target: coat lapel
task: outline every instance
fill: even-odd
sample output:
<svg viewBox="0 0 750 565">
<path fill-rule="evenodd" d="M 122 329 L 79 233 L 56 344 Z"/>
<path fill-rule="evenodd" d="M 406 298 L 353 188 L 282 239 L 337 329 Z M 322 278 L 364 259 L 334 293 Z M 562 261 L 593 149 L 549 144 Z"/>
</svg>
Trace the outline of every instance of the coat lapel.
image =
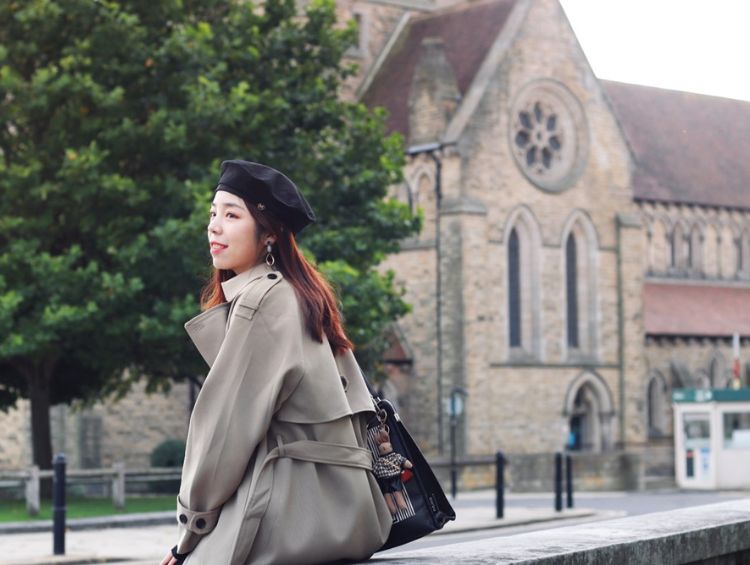
<svg viewBox="0 0 750 565">
<path fill-rule="evenodd" d="M 210 368 L 215 360 L 225 336 L 228 313 L 231 303 L 225 302 L 209 309 L 196 316 L 184 324 L 185 329 L 193 343 Z"/>
<path fill-rule="evenodd" d="M 231 306 L 242 290 L 249 284 L 264 277 L 267 273 L 273 271 L 264 262 L 248 270 L 237 275 L 221 284 L 225 297 L 228 301 L 213 307 L 201 313 L 184 324 L 185 329 L 195 346 L 210 368 L 213 364 L 217 356 L 226 333 Z"/>
</svg>

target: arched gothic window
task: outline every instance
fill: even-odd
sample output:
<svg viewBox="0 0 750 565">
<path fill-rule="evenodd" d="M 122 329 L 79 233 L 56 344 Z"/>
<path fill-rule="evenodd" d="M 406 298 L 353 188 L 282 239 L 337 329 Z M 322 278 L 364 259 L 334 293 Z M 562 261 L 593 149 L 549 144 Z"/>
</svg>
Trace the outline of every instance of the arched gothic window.
<svg viewBox="0 0 750 565">
<path fill-rule="evenodd" d="M 709 384 L 710 388 L 725 388 L 731 385 L 731 381 L 730 377 L 731 373 L 727 368 L 726 360 L 720 351 L 715 351 L 708 364 L 707 372 L 709 377 Z"/>
<path fill-rule="evenodd" d="M 693 275 L 700 275 L 703 271 L 703 240 L 699 226 L 695 226 L 686 239 L 687 253 L 687 268 Z"/>
<path fill-rule="evenodd" d="M 750 274 L 750 230 L 746 230 L 738 237 L 738 248 L 737 253 L 738 265 L 737 269 L 739 276 L 747 278 Z"/>
<path fill-rule="evenodd" d="M 735 266 L 736 276 L 739 276 L 742 270 L 743 265 L 742 256 L 742 243 L 741 238 L 737 237 L 739 238 L 734 239 L 735 253 Z"/>
<path fill-rule="evenodd" d="M 565 322 L 564 330 L 565 334 L 561 344 L 565 357 L 572 360 L 578 357 L 595 358 L 598 353 L 598 326 L 597 322 L 598 286 L 597 268 L 598 260 L 598 238 L 593 225 L 587 215 L 580 211 L 575 211 L 566 223 L 561 242 L 564 295 L 564 303 L 562 310 Z"/>
<path fill-rule="evenodd" d="M 671 254 L 669 236 L 669 229 L 663 219 L 656 219 L 653 224 L 652 229 L 652 234 L 650 238 L 650 247 L 649 251 L 650 259 L 650 268 L 652 273 L 658 275 L 662 275 L 666 273 L 671 262 L 670 258 Z"/>
<path fill-rule="evenodd" d="M 566 245 L 566 297 L 567 319 L 567 343 L 570 348 L 579 348 L 578 294 L 577 275 L 577 265 L 576 244 L 574 235 L 571 233 L 568 237 Z"/>
<path fill-rule="evenodd" d="M 661 437 L 665 435 L 667 431 L 666 419 L 667 401 L 667 385 L 665 380 L 660 373 L 655 373 L 649 382 L 648 386 L 647 401 L 648 427 L 649 437 Z"/>
<path fill-rule="evenodd" d="M 671 266 L 673 270 L 680 271 L 684 270 L 688 252 L 685 232 L 683 227 L 681 224 L 677 224 L 673 229 L 671 241 Z"/>
<path fill-rule="evenodd" d="M 520 206 L 511 213 L 504 233 L 506 270 L 506 323 L 508 354 L 511 359 L 521 360 L 541 357 L 541 303 L 540 299 L 541 285 L 539 274 L 539 250 L 541 246 L 541 238 L 538 225 L 532 213 L 524 206 Z"/>
<path fill-rule="evenodd" d="M 436 230 L 436 206 L 433 180 L 428 174 L 422 172 L 417 174 L 415 180 L 411 183 L 412 191 L 412 210 L 416 212 L 419 208 L 423 216 L 423 223 L 420 235 L 420 239 L 427 240 L 435 238 Z"/>
<path fill-rule="evenodd" d="M 511 231 L 508 243 L 508 278 L 509 286 L 508 290 L 509 340 L 510 347 L 521 347 L 522 343 L 521 338 L 521 298 L 520 247 L 518 234 L 515 228 Z"/>
</svg>

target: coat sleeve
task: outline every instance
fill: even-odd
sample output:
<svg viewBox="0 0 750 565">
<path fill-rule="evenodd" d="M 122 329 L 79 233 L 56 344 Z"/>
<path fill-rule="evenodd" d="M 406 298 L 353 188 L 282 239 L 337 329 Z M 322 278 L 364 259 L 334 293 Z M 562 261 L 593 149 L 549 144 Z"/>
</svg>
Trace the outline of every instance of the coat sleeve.
<svg viewBox="0 0 750 565">
<path fill-rule="evenodd" d="M 177 516 L 180 531 L 177 553 L 191 552 L 203 536 L 214 529 L 224 502 L 231 497 L 241 483 L 251 456 L 267 431 L 273 414 L 299 383 L 302 377 L 301 316 L 292 289 L 271 288 L 258 306 L 239 296 L 222 345 L 199 394 L 190 420 L 180 489 L 177 501 Z"/>
</svg>

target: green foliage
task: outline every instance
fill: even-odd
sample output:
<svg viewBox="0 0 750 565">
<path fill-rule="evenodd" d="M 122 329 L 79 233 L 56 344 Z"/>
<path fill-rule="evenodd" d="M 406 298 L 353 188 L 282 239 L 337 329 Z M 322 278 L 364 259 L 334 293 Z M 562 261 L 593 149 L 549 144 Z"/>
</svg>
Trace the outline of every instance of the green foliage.
<svg viewBox="0 0 750 565">
<path fill-rule="evenodd" d="M 177 439 L 168 439 L 159 444 L 152 452 L 150 458 L 151 467 L 182 467 L 184 461 L 186 445 L 184 441 Z M 178 493 L 180 485 L 180 480 L 171 480 L 166 480 L 154 481 L 149 484 L 149 491 L 155 493 Z"/>
<path fill-rule="evenodd" d="M 168 439 L 157 445 L 152 452 L 150 458 L 151 467 L 181 467 L 184 461 L 185 451 L 185 442 L 178 439 Z"/>
<path fill-rule="evenodd" d="M 343 261 L 330 261 L 320 265 L 321 270 L 330 280 L 334 281 L 342 301 L 342 309 L 345 314 L 346 327 L 349 328 L 348 337 L 357 344 L 364 344 L 356 350 L 358 360 L 371 380 L 379 381 L 385 378 L 385 371 L 382 365 L 382 355 L 387 346 L 384 323 L 405 315 L 411 309 L 401 298 L 402 292 L 393 292 L 393 271 L 388 271 L 384 276 L 371 270 L 365 275 Z"/>
<path fill-rule="evenodd" d="M 419 228 L 419 221 L 401 204 L 385 199 L 387 187 L 399 181 L 403 162 L 401 138 L 385 135 L 383 115 L 337 97 L 341 83 L 351 72 L 341 58 L 354 39 L 354 26 L 336 27 L 334 0 L 313 0 L 299 17 L 293 0 L 266 0 L 261 9 L 246 1 L 189 0 L 115 1 L 105 0 L 0 0 L 0 305 L 0 407 L 6 408 L 47 377 L 52 402 L 94 399 L 106 394 L 126 392 L 133 381 L 145 377 L 150 391 L 170 386 L 169 381 L 205 373 L 205 366 L 186 338 L 182 324 L 198 312 L 198 292 L 211 270 L 205 230 L 220 160 L 240 157 L 264 162 L 283 170 L 300 185 L 321 220 L 303 233 L 302 243 L 342 292 L 347 328 L 362 353 L 363 363 L 372 365 L 382 347 L 378 339 L 385 325 L 407 310 L 389 275 L 380 275 L 374 270 L 379 261 Z"/>
</svg>

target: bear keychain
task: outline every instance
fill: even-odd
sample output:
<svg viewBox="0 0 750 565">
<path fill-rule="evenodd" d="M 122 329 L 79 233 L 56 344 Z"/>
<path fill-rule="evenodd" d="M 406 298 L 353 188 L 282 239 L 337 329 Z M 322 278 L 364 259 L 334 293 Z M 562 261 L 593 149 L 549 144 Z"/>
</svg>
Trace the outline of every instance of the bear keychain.
<svg viewBox="0 0 750 565">
<path fill-rule="evenodd" d="M 392 516 L 395 517 L 399 510 L 404 510 L 408 508 L 403 492 L 402 473 L 413 468 L 412 463 L 404 456 L 394 451 L 390 439 L 388 427 L 382 424 L 374 436 L 378 451 L 378 457 L 374 465 L 374 474 L 384 495 L 386 503 Z"/>
</svg>

